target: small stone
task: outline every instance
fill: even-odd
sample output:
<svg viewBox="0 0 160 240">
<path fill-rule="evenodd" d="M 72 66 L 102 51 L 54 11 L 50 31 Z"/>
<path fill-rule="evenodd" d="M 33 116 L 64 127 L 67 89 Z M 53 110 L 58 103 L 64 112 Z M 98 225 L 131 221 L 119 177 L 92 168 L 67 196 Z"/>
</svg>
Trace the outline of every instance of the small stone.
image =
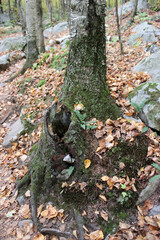
<svg viewBox="0 0 160 240">
<path fill-rule="evenodd" d="M 70 177 L 69 173 L 69 169 L 66 169 L 62 170 L 62 171 L 59 175 L 58 173 L 57 179 L 62 180 L 60 181 L 65 181 L 66 180 Z"/>
<path fill-rule="evenodd" d="M 18 201 L 18 202 L 21 207 L 23 205 L 25 200 L 24 196 L 19 196 L 19 198 L 18 196 L 16 200 Z"/>
<path fill-rule="evenodd" d="M 155 205 L 149 212 L 149 216 L 159 215 L 160 213 L 160 205 Z"/>
<path fill-rule="evenodd" d="M 71 158 L 70 154 L 69 154 L 65 156 L 63 160 L 65 162 L 70 163 L 74 163 L 75 161 L 75 159 Z"/>
</svg>

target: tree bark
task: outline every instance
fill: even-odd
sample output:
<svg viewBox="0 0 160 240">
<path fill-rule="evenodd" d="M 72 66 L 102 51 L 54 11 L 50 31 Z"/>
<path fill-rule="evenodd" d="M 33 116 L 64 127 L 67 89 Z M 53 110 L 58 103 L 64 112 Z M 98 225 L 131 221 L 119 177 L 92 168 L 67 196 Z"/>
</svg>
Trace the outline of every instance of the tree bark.
<svg viewBox="0 0 160 240">
<path fill-rule="evenodd" d="M 50 0 L 46 0 L 47 5 L 48 9 L 48 14 L 50 21 L 51 23 L 52 21 L 52 10 L 51 1 Z"/>
<path fill-rule="evenodd" d="M 12 20 L 11 11 L 11 7 L 10 0 L 8 0 L 8 10 L 10 21 Z"/>
<path fill-rule="evenodd" d="M 116 105 L 110 95 L 108 87 L 106 83 L 106 64 L 105 31 L 105 1 L 93 0 L 71 0 L 71 13 L 69 21 L 71 39 L 71 43 L 70 48 L 66 73 L 62 90 L 61 99 L 64 104 L 72 111 L 75 103 L 80 102 L 84 105 L 88 120 L 89 119 L 95 117 L 98 119 L 117 118 L 119 115 L 119 111 Z"/>
<path fill-rule="evenodd" d="M 2 0 L 0 0 L 0 12 L 3 13 Z"/>
<path fill-rule="evenodd" d="M 134 21 L 134 17 L 136 16 L 137 12 L 138 0 L 134 0 L 134 6 L 131 17 L 130 22 L 133 23 Z"/>
<path fill-rule="evenodd" d="M 20 20 L 21 25 L 23 34 L 25 37 L 26 33 L 26 19 L 24 10 L 22 4 L 22 0 L 18 0 L 17 5 L 18 3 L 18 8 L 19 12 Z"/>
<path fill-rule="evenodd" d="M 29 67 L 31 67 L 33 63 L 34 63 L 38 56 L 38 50 L 36 42 L 36 35 L 35 18 L 35 7 L 36 9 L 35 1 L 33 0 L 25 0 L 26 8 L 26 18 L 27 36 L 27 57 L 26 62 L 23 68 L 25 70 Z"/>
<path fill-rule="evenodd" d="M 118 0 L 115 0 L 116 15 L 117 26 L 117 30 L 119 39 L 120 47 L 121 54 L 124 54 L 123 46 L 121 36 L 121 32 L 119 20 L 118 9 Z"/>
<path fill-rule="evenodd" d="M 44 39 L 43 33 L 42 18 L 42 4 L 41 0 L 36 0 L 36 29 L 37 41 L 37 45 L 40 53 L 41 53 L 45 52 L 45 48 Z"/>
</svg>

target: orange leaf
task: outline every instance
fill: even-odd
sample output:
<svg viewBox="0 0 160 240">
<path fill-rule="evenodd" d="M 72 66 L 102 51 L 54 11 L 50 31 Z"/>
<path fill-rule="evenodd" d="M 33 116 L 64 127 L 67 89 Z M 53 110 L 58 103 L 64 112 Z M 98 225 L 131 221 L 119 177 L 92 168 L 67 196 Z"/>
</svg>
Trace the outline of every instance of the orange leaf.
<svg viewBox="0 0 160 240">
<path fill-rule="evenodd" d="M 87 159 L 84 161 L 84 165 L 86 169 L 90 167 L 91 163 L 91 160 Z"/>
</svg>

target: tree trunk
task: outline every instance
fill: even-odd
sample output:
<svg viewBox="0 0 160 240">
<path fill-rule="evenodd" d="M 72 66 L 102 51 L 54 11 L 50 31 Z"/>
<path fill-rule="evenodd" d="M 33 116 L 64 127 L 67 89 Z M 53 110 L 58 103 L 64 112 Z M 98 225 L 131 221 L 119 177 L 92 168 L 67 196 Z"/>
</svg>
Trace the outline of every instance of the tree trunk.
<svg viewBox="0 0 160 240">
<path fill-rule="evenodd" d="M 35 6 L 36 8 L 35 1 L 33 0 L 25 0 L 26 8 L 26 17 L 27 35 L 27 57 L 26 62 L 23 68 L 25 70 L 29 67 L 31 67 L 33 63 L 34 63 L 38 56 L 38 49 L 36 43 L 36 36 L 35 19 Z"/>
<path fill-rule="evenodd" d="M 8 10 L 10 21 L 12 20 L 11 11 L 11 7 L 10 0 L 8 0 Z"/>
<path fill-rule="evenodd" d="M 36 27 L 37 41 L 37 45 L 40 53 L 46 52 L 45 51 L 44 37 L 43 34 L 42 19 L 42 4 L 41 0 L 36 0 Z"/>
<path fill-rule="evenodd" d="M 52 22 L 52 10 L 51 1 L 50 0 L 46 0 L 47 5 L 48 9 L 48 14 L 50 22 Z"/>
<path fill-rule="evenodd" d="M 116 15 L 117 26 L 117 30 L 119 39 L 120 47 L 121 54 L 124 54 L 123 46 L 121 36 L 121 32 L 119 20 L 118 9 L 118 0 L 115 0 Z"/>
<path fill-rule="evenodd" d="M 15 8 L 17 8 L 17 0 L 15 0 L 14 5 Z"/>
<path fill-rule="evenodd" d="M 0 12 L 3 13 L 2 0 L 0 0 Z"/>
<path fill-rule="evenodd" d="M 19 12 L 20 20 L 21 25 L 23 34 L 25 37 L 26 33 L 26 19 L 24 10 L 22 4 L 22 0 L 18 0 L 17 5 L 18 3 L 18 8 Z"/>
<path fill-rule="evenodd" d="M 130 22 L 131 23 L 135 22 L 134 21 L 134 17 L 136 16 L 137 12 L 138 0 L 134 0 L 134 6 L 131 17 Z"/>
<path fill-rule="evenodd" d="M 69 21 L 70 28 L 71 42 L 69 54 L 66 74 L 62 90 L 61 99 L 64 104 L 72 111 L 73 111 L 74 104 L 81 102 L 84 105 L 88 120 L 89 119 L 95 117 L 98 119 L 116 118 L 120 115 L 117 107 L 110 95 L 106 81 L 106 64 L 105 31 L 105 1 L 101 1 L 101 3 L 97 0 L 89 0 L 77 1 L 71 0 L 71 13 Z"/>
</svg>

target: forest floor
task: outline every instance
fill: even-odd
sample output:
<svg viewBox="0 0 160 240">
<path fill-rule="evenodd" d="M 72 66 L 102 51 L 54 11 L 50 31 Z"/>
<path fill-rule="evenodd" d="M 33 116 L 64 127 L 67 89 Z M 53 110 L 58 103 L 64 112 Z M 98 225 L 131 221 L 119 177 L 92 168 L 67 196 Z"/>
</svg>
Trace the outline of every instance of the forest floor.
<svg viewBox="0 0 160 240">
<path fill-rule="evenodd" d="M 37 232 L 34 227 L 31 218 L 30 201 L 30 192 L 27 188 L 23 195 L 26 197 L 21 197 L 21 201 L 17 202 L 18 191 L 15 192 L 16 184 L 16 179 L 20 179 L 28 172 L 28 164 L 30 160 L 29 152 L 34 143 L 38 141 L 41 135 L 43 116 L 48 108 L 57 97 L 63 83 L 68 49 L 61 49 L 61 46 L 54 43 L 53 49 L 48 52 L 41 55 L 32 69 L 28 69 L 24 75 L 16 78 L 10 83 L 4 83 L 13 72 L 17 72 L 23 66 L 25 59 L 21 60 L 16 63 L 11 65 L 6 71 L 0 73 L 0 122 L 10 113 L 5 122 L 1 125 L 0 132 L 0 210 L 0 239 L 39 239 L 66 240 L 65 236 L 59 237 L 53 236 L 49 237 Z M 127 191 L 131 191 L 136 192 L 135 181 L 139 181 L 141 185 L 141 190 L 146 186 L 150 178 L 156 174 L 156 170 L 151 164 L 154 162 L 158 163 L 160 155 L 160 136 L 150 129 L 146 129 L 145 133 L 142 133 L 145 126 L 143 123 L 138 123 L 121 118 L 116 121 L 112 121 L 108 119 L 105 123 L 98 122 L 98 129 L 92 130 L 95 140 L 93 152 L 102 163 L 104 153 L 111 150 L 117 140 L 114 141 L 115 135 L 109 141 L 110 145 L 106 149 L 103 139 L 106 138 L 107 128 L 114 132 L 121 135 L 130 142 L 134 142 L 136 137 L 145 134 L 149 140 L 148 152 L 145 163 L 137 171 L 133 179 L 117 177 L 116 172 L 113 177 L 108 177 L 106 170 L 104 165 L 97 162 L 96 167 L 99 163 L 99 178 L 94 180 L 94 188 L 97 189 L 98 199 L 95 204 L 88 203 L 87 209 L 85 201 L 81 205 L 80 212 L 84 218 L 88 218 L 92 224 L 84 224 L 83 229 L 85 233 L 84 238 L 92 240 L 104 239 L 105 234 L 101 225 L 97 226 L 93 224 L 95 219 L 100 219 L 103 226 L 109 221 L 110 216 L 106 209 L 106 203 L 108 200 L 104 193 L 104 189 L 120 188 L 124 185 L 128 186 L 125 192 L 129 195 Z M 135 110 L 126 99 L 130 91 L 142 83 L 149 80 L 150 76 L 146 73 L 136 73 L 131 70 L 140 60 L 149 55 L 149 53 L 144 51 L 144 45 L 141 43 L 134 47 L 127 45 L 127 40 L 131 33 L 132 28 L 142 20 L 140 16 L 136 19 L 135 23 L 122 34 L 125 54 L 121 56 L 116 31 L 116 20 L 113 12 L 110 12 L 106 19 L 106 34 L 111 37 L 111 41 L 106 43 L 107 57 L 107 81 L 111 94 L 120 108 L 122 113 L 130 117 L 136 114 Z M 158 190 L 143 206 L 133 206 L 134 215 L 130 223 L 122 217 L 118 224 L 119 226 L 115 234 L 108 236 L 107 240 L 133 239 L 140 240 L 159 239 L 160 221 L 160 216 L 154 218 L 148 216 L 148 212 L 156 203 L 160 204 L 160 194 Z M 44 205 L 42 202 L 38 208 L 38 217 L 41 224 L 48 228 L 55 226 L 62 232 L 70 231 L 76 239 L 79 230 L 75 222 L 73 212 L 61 206 L 46 202 Z M 19 139 L 7 148 L 2 147 L 3 140 L 11 124 L 15 122 L 19 117 L 21 113 L 31 120 L 36 126 L 35 130 L 30 133 L 26 132 L 18 138 Z M 65 188 L 72 189 L 73 195 L 75 189 L 79 188 L 84 195 L 91 193 L 86 191 L 87 182 L 74 182 L 74 175 L 71 181 L 63 182 L 61 192 Z M 89 155 L 83 170 L 87 171 L 92 168 L 92 162 Z M 159 14 L 148 9 L 147 15 L 153 17 Z M 3 35 L 5 28 L 0 27 L 1 39 L 10 35 Z M 128 22 L 130 15 L 122 20 L 122 27 Z M 152 22 L 153 25 L 160 28 L 160 23 Z M 124 195 L 122 199 L 124 205 L 127 200 Z M 67 35 L 67 31 L 58 35 L 60 36 Z M 126 165 L 120 165 L 119 168 L 123 169 Z M 114 228 L 113 222 L 110 229 Z"/>
</svg>

